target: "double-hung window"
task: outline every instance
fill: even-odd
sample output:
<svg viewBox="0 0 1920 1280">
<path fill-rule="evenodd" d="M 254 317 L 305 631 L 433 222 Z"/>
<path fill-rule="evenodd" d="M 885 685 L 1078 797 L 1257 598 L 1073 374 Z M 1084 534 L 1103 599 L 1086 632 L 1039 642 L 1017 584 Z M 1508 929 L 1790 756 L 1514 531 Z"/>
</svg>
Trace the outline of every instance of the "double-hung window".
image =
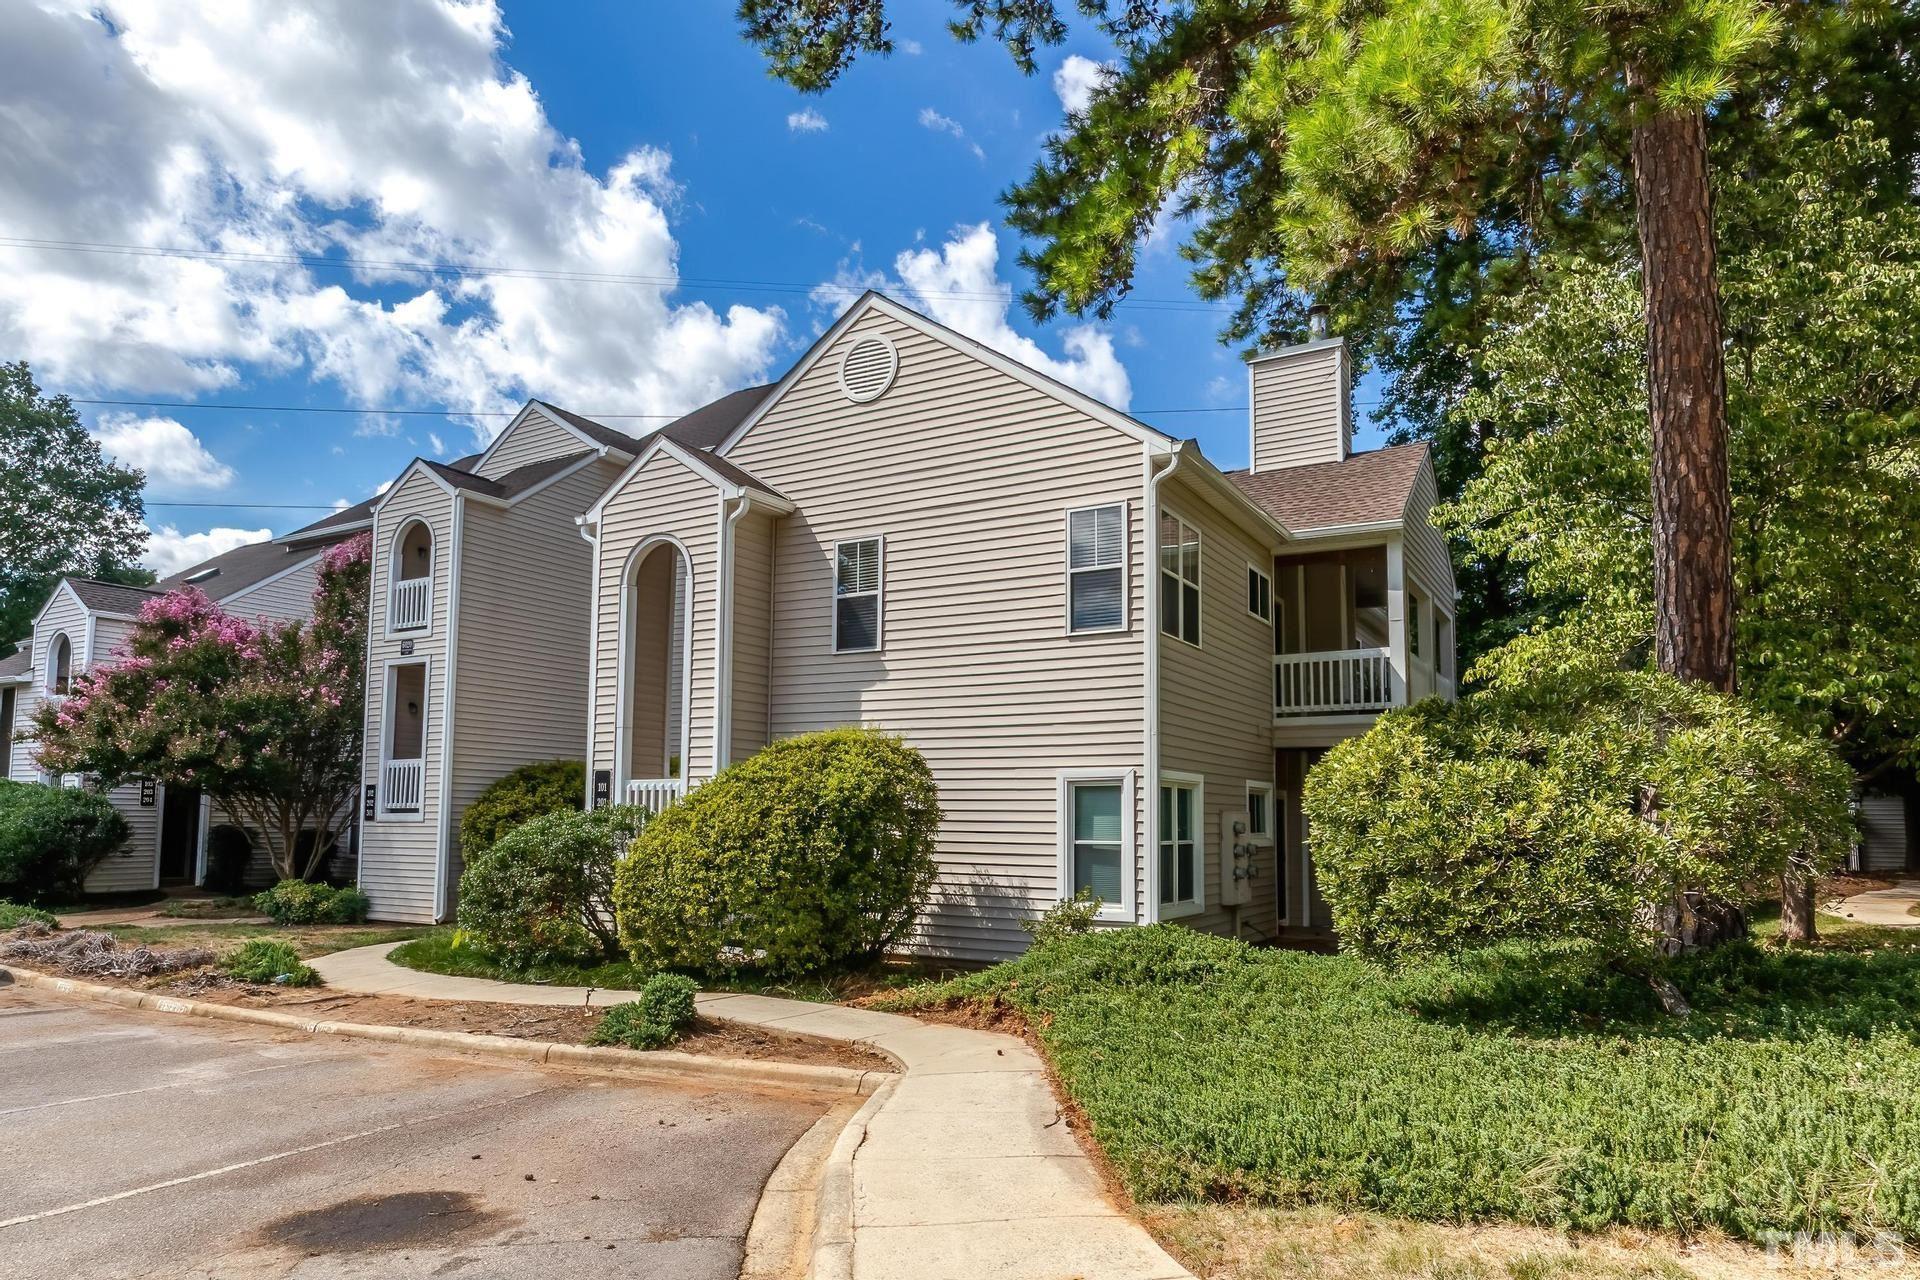
<svg viewBox="0 0 1920 1280">
<path fill-rule="evenodd" d="M 1195 776 L 1163 774 L 1159 797 L 1159 899 L 1162 918 L 1183 915 L 1200 910 L 1204 904 L 1204 847 L 1201 833 L 1203 782 Z"/>
<path fill-rule="evenodd" d="M 1071 510 L 1067 514 L 1068 552 L 1068 629 L 1070 633 L 1123 630 L 1127 627 L 1126 574 L 1127 524 L 1125 504 Z"/>
<path fill-rule="evenodd" d="M 1101 900 L 1100 919 L 1129 922 L 1134 918 L 1133 883 L 1134 877 L 1132 777 L 1127 771 L 1071 770 L 1060 774 L 1060 848 L 1059 893 L 1063 900 L 1086 893 Z"/>
<path fill-rule="evenodd" d="M 1199 531 L 1174 514 L 1161 515 L 1159 535 L 1161 584 L 1160 625 L 1162 632 L 1196 646 L 1201 644 L 1200 618 L 1201 598 L 1201 548 Z"/>
<path fill-rule="evenodd" d="M 883 539 L 875 537 L 835 543 L 834 626 L 834 652 L 859 652 L 876 651 L 881 648 L 883 551 Z"/>
<path fill-rule="evenodd" d="M 1273 590 L 1271 577 L 1256 566 L 1248 565 L 1248 612 L 1263 622 L 1271 622 L 1273 615 Z"/>
</svg>

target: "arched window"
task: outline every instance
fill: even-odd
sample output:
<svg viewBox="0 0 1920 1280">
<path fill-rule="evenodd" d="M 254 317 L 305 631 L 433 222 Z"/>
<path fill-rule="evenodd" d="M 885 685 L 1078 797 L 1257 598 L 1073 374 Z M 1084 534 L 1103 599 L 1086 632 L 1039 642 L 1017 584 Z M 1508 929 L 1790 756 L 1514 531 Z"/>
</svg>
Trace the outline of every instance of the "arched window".
<svg viewBox="0 0 1920 1280">
<path fill-rule="evenodd" d="M 48 652 L 46 690 L 49 695 L 66 696 L 70 690 L 72 671 L 72 647 L 69 637 L 64 633 L 57 633 L 50 644 Z"/>
<path fill-rule="evenodd" d="M 394 539 L 390 569 L 388 626 L 394 632 L 428 630 L 431 621 L 434 544 L 432 531 L 424 521 L 412 520 L 405 524 Z"/>
</svg>

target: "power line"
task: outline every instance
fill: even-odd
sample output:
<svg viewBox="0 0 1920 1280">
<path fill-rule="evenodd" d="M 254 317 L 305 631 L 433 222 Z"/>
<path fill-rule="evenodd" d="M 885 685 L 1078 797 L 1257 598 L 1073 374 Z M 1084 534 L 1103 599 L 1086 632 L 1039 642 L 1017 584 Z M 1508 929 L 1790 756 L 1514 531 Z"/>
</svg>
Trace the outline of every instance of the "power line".
<svg viewBox="0 0 1920 1280">
<path fill-rule="evenodd" d="M 828 282 L 804 282 L 586 271 L 487 264 L 457 264 L 399 259 L 383 259 L 291 253 L 251 252 L 0 236 L 0 247 L 48 251 L 225 262 L 246 265 L 277 265 L 375 272 L 402 272 L 433 276 L 514 278 L 570 283 L 594 283 L 669 288 L 697 288 L 809 295 L 821 289 L 857 296 L 860 288 Z M 1118 304 L 1142 308 L 1191 312 L 1231 312 L 1231 306 L 1192 299 L 1153 298 L 1126 296 Z M 944 290 L 939 296 L 967 300 L 1004 301 L 1009 295 L 998 291 Z"/>
<path fill-rule="evenodd" d="M 246 503 L 191 502 L 179 501 L 142 501 L 145 507 L 257 510 L 333 510 L 338 509 L 329 504 Z"/>
<path fill-rule="evenodd" d="M 486 411 L 434 408 L 408 408 L 239 404 L 219 402 L 189 402 L 133 399 L 68 398 L 72 404 L 94 406 L 156 408 L 183 410 L 223 410 L 265 413 L 307 413 L 376 416 L 425 416 L 449 418 L 509 418 L 517 416 L 520 411 Z M 1133 416 L 1220 413 L 1246 413 L 1250 406 L 1242 404 L 1225 406 L 1175 407 L 1129 410 Z M 668 413 L 588 413 L 581 416 L 596 420 L 674 420 L 685 415 Z M 1355 400 L 1351 405 L 1356 408 L 1372 407 L 1382 402 Z"/>
</svg>

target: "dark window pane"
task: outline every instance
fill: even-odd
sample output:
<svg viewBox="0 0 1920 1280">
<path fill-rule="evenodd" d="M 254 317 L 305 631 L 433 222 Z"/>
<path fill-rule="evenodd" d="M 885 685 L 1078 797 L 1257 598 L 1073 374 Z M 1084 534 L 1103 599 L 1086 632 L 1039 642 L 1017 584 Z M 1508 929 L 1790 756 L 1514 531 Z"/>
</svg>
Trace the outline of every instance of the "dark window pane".
<svg viewBox="0 0 1920 1280">
<path fill-rule="evenodd" d="M 874 596 L 841 598 L 836 602 L 837 620 L 836 649 L 842 651 L 878 648 L 879 599 Z"/>
<path fill-rule="evenodd" d="M 1179 846 L 1178 867 L 1178 901 L 1187 902 L 1195 899 L 1195 882 L 1196 862 L 1194 846 L 1190 844 L 1183 844 Z"/>
<path fill-rule="evenodd" d="M 1184 585 L 1181 590 L 1180 604 L 1179 635 L 1188 642 L 1198 645 L 1200 641 L 1200 592 L 1198 586 Z"/>
<path fill-rule="evenodd" d="M 1180 601 L 1180 584 L 1174 575 L 1163 574 L 1162 581 L 1160 626 L 1163 632 L 1177 637 L 1181 634 L 1180 625 L 1181 608 Z"/>
<path fill-rule="evenodd" d="M 1070 627 L 1074 630 L 1119 628 L 1124 622 L 1124 593 L 1123 570 L 1117 568 L 1084 570 L 1070 574 Z"/>
</svg>

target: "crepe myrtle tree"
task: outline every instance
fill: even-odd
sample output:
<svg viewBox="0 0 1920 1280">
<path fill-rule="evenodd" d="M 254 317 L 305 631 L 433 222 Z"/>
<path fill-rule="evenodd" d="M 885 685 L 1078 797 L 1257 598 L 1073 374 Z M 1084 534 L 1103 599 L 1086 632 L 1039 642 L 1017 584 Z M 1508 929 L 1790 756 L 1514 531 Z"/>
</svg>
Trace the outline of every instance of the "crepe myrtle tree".
<svg viewBox="0 0 1920 1280">
<path fill-rule="evenodd" d="M 111 662 L 76 678 L 71 696 L 44 704 L 35 715 L 41 766 L 50 772 L 91 774 L 108 788 L 139 776 L 202 792 L 263 836 L 280 879 L 308 879 L 319 875 L 353 806 L 360 770 L 370 539 L 365 534 L 329 549 L 322 558 L 311 621 L 277 623 L 231 616 L 195 588 L 172 592 L 150 601 Z M 306 848 L 300 846 L 302 832 L 316 833 Z"/>
</svg>

